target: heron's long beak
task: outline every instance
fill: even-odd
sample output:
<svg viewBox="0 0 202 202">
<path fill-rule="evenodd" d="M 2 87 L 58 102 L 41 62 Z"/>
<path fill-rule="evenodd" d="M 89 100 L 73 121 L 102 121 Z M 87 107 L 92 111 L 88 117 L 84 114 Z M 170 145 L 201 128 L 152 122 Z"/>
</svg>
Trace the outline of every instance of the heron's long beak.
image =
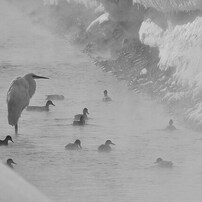
<svg viewBox="0 0 202 202">
<path fill-rule="evenodd" d="M 51 105 L 55 106 L 55 104 L 51 103 Z"/>
<path fill-rule="evenodd" d="M 112 143 L 110 144 L 114 145 L 116 144 Z"/>
<path fill-rule="evenodd" d="M 13 143 L 15 142 L 11 139 L 11 140 Z"/>
<path fill-rule="evenodd" d="M 14 161 L 11 163 L 16 164 L 18 164 L 14 162 Z"/>
<path fill-rule="evenodd" d="M 37 75 L 33 75 L 33 78 L 36 79 L 50 79 L 47 77 L 39 76 Z"/>
</svg>

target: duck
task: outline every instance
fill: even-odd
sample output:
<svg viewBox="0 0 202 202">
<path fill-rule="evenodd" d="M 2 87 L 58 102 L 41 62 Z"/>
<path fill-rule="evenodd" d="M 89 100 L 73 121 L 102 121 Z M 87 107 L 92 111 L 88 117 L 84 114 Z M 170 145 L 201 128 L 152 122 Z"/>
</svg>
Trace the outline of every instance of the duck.
<svg viewBox="0 0 202 202">
<path fill-rule="evenodd" d="M 115 145 L 114 142 L 113 144 L 111 140 L 108 140 L 104 143 L 106 144 L 103 144 L 98 147 L 98 151 L 101 152 L 110 152 L 111 150 L 110 144 L 111 145 Z"/>
<path fill-rule="evenodd" d="M 51 95 L 46 95 L 46 100 L 63 100 L 66 98 L 62 95 L 55 94 Z"/>
<path fill-rule="evenodd" d="M 73 125 L 85 125 L 85 120 L 84 115 L 81 115 L 80 119 L 79 120 L 75 120 L 73 121 Z"/>
<path fill-rule="evenodd" d="M 108 96 L 108 91 L 106 90 L 104 90 L 104 96 L 103 101 L 106 102 L 113 100 Z"/>
<path fill-rule="evenodd" d="M 155 163 L 160 167 L 165 167 L 169 168 L 173 166 L 173 165 L 172 161 L 166 161 L 161 158 L 157 158 Z"/>
<path fill-rule="evenodd" d="M 10 158 L 9 158 L 6 163 L 10 168 L 13 168 L 13 165 L 11 164 L 17 164 Z"/>
<path fill-rule="evenodd" d="M 173 124 L 173 120 L 171 119 L 170 118 L 169 124 L 166 128 L 166 130 L 171 130 L 169 131 L 176 130 L 176 128 Z"/>
<path fill-rule="evenodd" d="M 49 100 L 47 101 L 45 106 L 29 106 L 26 108 L 28 112 L 29 111 L 49 111 L 49 105 L 51 105 L 55 106 L 51 100 Z"/>
<path fill-rule="evenodd" d="M 2 145 L 7 146 L 8 144 L 8 142 L 9 140 L 13 142 L 14 143 L 11 136 L 10 135 L 6 136 L 7 137 L 3 140 L 0 140 L 0 146 L 4 146 Z"/>
<path fill-rule="evenodd" d="M 65 149 L 70 150 L 78 150 L 82 149 L 81 145 L 81 142 L 78 138 L 74 143 L 70 143 L 65 146 Z"/>
<path fill-rule="evenodd" d="M 74 119 L 75 121 L 80 120 L 81 116 L 83 116 L 85 121 L 86 120 L 88 119 L 87 114 L 89 114 L 88 109 L 86 108 L 83 109 L 83 114 L 78 114 L 74 116 Z"/>
</svg>

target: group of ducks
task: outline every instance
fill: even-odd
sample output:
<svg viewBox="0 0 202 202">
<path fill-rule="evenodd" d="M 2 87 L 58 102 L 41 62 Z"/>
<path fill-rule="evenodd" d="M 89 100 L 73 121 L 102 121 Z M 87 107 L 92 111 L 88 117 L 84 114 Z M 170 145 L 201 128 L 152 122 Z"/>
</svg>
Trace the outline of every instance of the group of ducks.
<svg viewBox="0 0 202 202">
<path fill-rule="evenodd" d="M 10 135 L 6 136 L 6 138 L 4 140 L 0 140 L 0 146 L 8 146 L 8 141 L 10 141 L 14 143 L 11 136 Z M 7 158 L 6 164 L 11 168 L 13 168 L 13 165 L 11 164 L 16 164 L 10 157 L 8 160 Z"/>
<path fill-rule="evenodd" d="M 51 100 L 51 99 L 58 100 L 63 100 L 65 96 L 61 95 L 47 95 L 47 101 L 45 106 L 27 106 L 26 109 L 28 111 L 49 111 L 49 106 L 51 105 L 55 106 L 55 105 Z M 78 114 L 74 116 L 73 126 L 74 125 L 85 125 L 85 123 L 88 118 L 87 114 L 89 114 L 88 109 L 86 108 L 83 109 L 83 114 Z M 115 145 L 111 140 L 107 140 L 106 142 L 98 147 L 98 151 L 101 152 L 107 152 L 111 151 L 111 149 L 110 145 Z M 81 145 L 81 141 L 77 139 L 74 143 L 70 143 L 65 146 L 66 149 L 69 150 L 78 150 L 82 149 Z M 10 141 L 14 143 L 14 142 L 11 136 L 9 134 L 4 140 L 0 140 L 0 146 L 8 146 L 8 142 Z M 106 89 L 104 92 L 104 96 L 103 101 L 108 102 L 106 101 L 111 101 L 111 99 L 108 95 L 108 93 Z M 13 164 L 17 164 L 10 158 L 8 160 L 7 158 L 6 164 L 11 168 L 13 168 Z"/>
<path fill-rule="evenodd" d="M 86 108 L 83 109 L 83 114 L 78 114 L 74 116 L 73 126 L 74 125 L 85 125 L 86 120 L 88 120 L 88 118 L 87 114 L 89 114 L 88 109 Z M 74 143 L 70 143 L 65 146 L 65 149 L 70 150 L 80 150 L 82 149 L 81 142 L 78 138 Z M 111 145 L 116 145 L 110 140 L 108 140 L 104 143 L 106 144 L 103 144 L 98 147 L 98 151 L 101 152 L 110 152 L 111 150 L 110 144 Z M 104 94 L 103 101 L 106 102 L 113 100 L 108 96 L 108 91 L 106 90 L 104 90 Z"/>
<path fill-rule="evenodd" d="M 47 101 L 45 106 L 27 106 L 26 110 L 27 109 L 29 111 L 49 111 L 49 107 L 50 105 L 55 106 L 55 104 L 49 99 L 62 100 L 64 99 L 64 96 L 60 95 L 48 95 L 47 97 L 48 101 Z M 88 118 L 88 116 L 87 116 L 89 113 L 87 108 L 84 108 L 83 110 L 83 114 L 78 114 L 74 116 L 74 118 L 73 125 L 77 125 L 82 126 L 80 125 L 85 125 L 86 121 Z M 111 150 L 110 144 L 111 145 L 115 145 L 111 140 L 107 140 L 106 142 L 98 147 L 98 152 L 110 152 Z M 82 149 L 81 142 L 78 138 L 74 143 L 70 143 L 65 146 L 65 149 L 70 150 L 80 150 Z M 157 158 L 157 159 L 155 162 L 158 166 L 163 167 L 172 167 L 173 165 L 174 164 L 170 161 L 166 161 L 161 158 Z M 4 140 L 0 140 L 0 146 L 5 145 L 3 146 L 7 146 L 9 141 L 13 142 L 12 137 L 8 135 Z M 104 94 L 103 101 L 105 102 L 112 101 L 112 100 L 108 95 L 108 91 L 106 90 L 104 90 Z M 166 128 L 166 130 L 176 130 L 175 126 L 173 125 L 173 121 L 172 118 L 169 122 L 169 124 Z M 6 163 L 9 167 L 13 168 L 13 165 L 11 164 L 16 164 L 10 157 L 6 162 Z"/>
<path fill-rule="evenodd" d="M 74 143 L 70 143 L 65 146 L 65 149 L 70 150 L 80 150 L 82 149 L 81 142 L 78 138 Z M 111 145 L 116 145 L 110 140 L 108 140 L 104 143 L 106 144 L 103 144 L 98 147 L 98 151 L 101 152 L 110 152 L 111 150 L 110 144 Z"/>
</svg>

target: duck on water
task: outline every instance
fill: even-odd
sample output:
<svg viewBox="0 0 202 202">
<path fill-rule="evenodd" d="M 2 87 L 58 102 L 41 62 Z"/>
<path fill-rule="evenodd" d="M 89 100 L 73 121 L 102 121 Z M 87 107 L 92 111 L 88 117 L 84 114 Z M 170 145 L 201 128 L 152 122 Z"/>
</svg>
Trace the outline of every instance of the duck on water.
<svg viewBox="0 0 202 202">
<path fill-rule="evenodd" d="M 111 150 L 110 144 L 111 145 L 116 145 L 110 140 L 108 140 L 104 143 L 106 144 L 103 144 L 98 147 L 98 151 L 101 152 L 110 152 Z"/>
<path fill-rule="evenodd" d="M 89 113 L 87 108 L 84 108 L 83 110 L 83 114 L 78 114 L 74 116 L 74 119 L 75 121 L 80 120 L 81 116 L 83 116 L 85 121 L 86 120 L 88 119 L 87 113 L 88 115 Z"/>
<path fill-rule="evenodd" d="M 8 145 L 8 141 L 10 141 L 14 143 L 11 136 L 9 134 L 4 140 L 0 140 L 0 146 L 7 146 Z"/>
<path fill-rule="evenodd" d="M 79 120 L 75 120 L 73 121 L 73 125 L 76 125 L 81 126 L 85 125 L 85 120 L 84 115 L 82 115 Z"/>
<path fill-rule="evenodd" d="M 176 128 L 173 124 L 173 120 L 171 119 L 170 118 L 169 124 L 166 128 L 166 130 L 171 130 L 169 131 L 176 130 Z"/>
<path fill-rule="evenodd" d="M 81 142 L 78 138 L 74 143 L 70 143 L 65 146 L 65 149 L 70 150 L 78 150 L 82 149 L 81 145 Z"/>
<path fill-rule="evenodd" d="M 51 105 L 55 106 L 51 100 L 49 100 L 47 101 L 45 106 L 27 106 L 26 110 L 29 111 L 49 111 L 49 106 Z"/>
<path fill-rule="evenodd" d="M 10 158 L 9 158 L 6 163 L 10 168 L 13 168 L 13 165 L 11 164 L 17 164 Z"/>
<path fill-rule="evenodd" d="M 171 168 L 173 165 L 172 161 L 166 161 L 161 158 L 157 158 L 156 161 L 157 162 L 153 162 L 156 164 L 160 167 L 166 167 L 164 168 L 168 167 L 166 168 Z"/>
<path fill-rule="evenodd" d="M 104 90 L 104 94 L 103 101 L 106 102 L 113 100 L 108 96 L 108 91 L 106 90 Z"/>
</svg>

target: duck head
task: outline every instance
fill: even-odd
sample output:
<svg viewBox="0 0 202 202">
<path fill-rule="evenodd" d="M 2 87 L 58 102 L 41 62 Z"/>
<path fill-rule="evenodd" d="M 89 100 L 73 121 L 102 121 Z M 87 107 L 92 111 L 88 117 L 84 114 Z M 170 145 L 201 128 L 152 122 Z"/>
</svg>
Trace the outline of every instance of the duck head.
<svg viewBox="0 0 202 202">
<path fill-rule="evenodd" d="M 104 90 L 104 96 L 107 96 L 108 92 L 107 90 Z"/>
<path fill-rule="evenodd" d="M 159 163 L 163 161 L 163 159 L 161 158 L 157 158 L 155 163 Z"/>
<path fill-rule="evenodd" d="M 114 145 L 115 145 L 111 140 L 107 140 L 105 143 L 105 145 L 111 145 L 109 144 Z"/>
<path fill-rule="evenodd" d="M 55 106 L 51 100 L 49 100 L 46 102 L 46 106 L 52 105 Z"/>
<path fill-rule="evenodd" d="M 9 141 L 9 140 L 13 142 L 14 143 L 11 136 L 9 134 L 6 138 L 7 141 Z"/>
<path fill-rule="evenodd" d="M 79 146 L 81 148 L 82 148 L 81 145 L 81 141 L 78 139 L 73 143 Z"/>
<path fill-rule="evenodd" d="M 170 119 L 169 124 L 171 127 L 173 125 L 173 121 L 174 120 Z"/>
<path fill-rule="evenodd" d="M 16 164 L 10 157 L 7 161 L 7 165 L 12 168 L 13 168 L 12 164 Z"/>
<path fill-rule="evenodd" d="M 89 114 L 88 109 L 86 108 L 83 109 L 83 114 Z"/>
</svg>

